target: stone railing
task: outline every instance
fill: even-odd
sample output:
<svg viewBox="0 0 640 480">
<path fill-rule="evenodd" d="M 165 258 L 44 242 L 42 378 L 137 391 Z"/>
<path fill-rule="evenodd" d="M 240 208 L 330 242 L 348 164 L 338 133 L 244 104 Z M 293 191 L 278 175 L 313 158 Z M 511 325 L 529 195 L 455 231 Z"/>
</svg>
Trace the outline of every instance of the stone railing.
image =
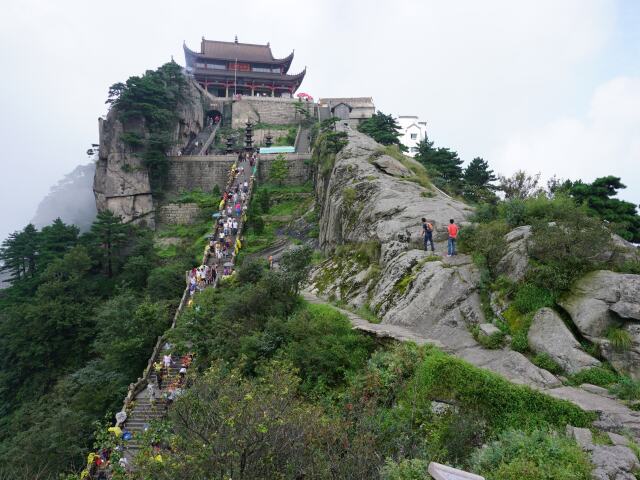
<svg viewBox="0 0 640 480">
<path fill-rule="evenodd" d="M 199 152 L 199 155 L 205 155 L 207 150 L 213 142 L 220 125 L 220 123 L 216 123 L 211 133 L 203 145 Z"/>
<path fill-rule="evenodd" d="M 142 390 L 147 387 L 150 375 L 153 370 L 153 365 L 158 359 L 158 355 L 165 340 L 163 336 L 159 336 L 153 350 L 152 354 L 149 359 L 148 363 L 143 372 L 142 376 L 136 382 L 129 385 L 128 391 L 123 403 L 122 411 L 126 412 L 130 404 Z M 187 286 L 183 292 L 180 303 L 174 314 L 170 330 L 175 328 L 178 318 L 186 305 L 189 294 L 189 287 Z M 125 420 L 116 422 L 116 426 L 122 427 L 120 426 L 127 421 Z"/>
</svg>

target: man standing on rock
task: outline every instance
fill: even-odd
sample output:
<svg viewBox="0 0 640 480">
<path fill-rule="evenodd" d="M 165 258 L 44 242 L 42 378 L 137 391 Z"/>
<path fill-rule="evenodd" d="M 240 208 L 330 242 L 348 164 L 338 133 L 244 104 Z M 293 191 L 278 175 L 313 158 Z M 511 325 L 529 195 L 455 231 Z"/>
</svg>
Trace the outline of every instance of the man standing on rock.
<svg viewBox="0 0 640 480">
<path fill-rule="evenodd" d="M 434 252 L 433 234 L 433 226 L 431 223 L 427 222 L 425 218 L 422 218 L 422 226 L 423 230 L 422 234 L 424 239 L 424 250 L 428 252 L 428 248 L 429 242 L 431 247 L 431 251 Z"/>
<path fill-rule="evenodd" d="M 448 256 L 452 256 L 456 255 L 456 243 L 459 227 L 454 223 L 454 219 L 450 219 L 450 223 L 447 228 L 448 230 Z"/>
</svg>

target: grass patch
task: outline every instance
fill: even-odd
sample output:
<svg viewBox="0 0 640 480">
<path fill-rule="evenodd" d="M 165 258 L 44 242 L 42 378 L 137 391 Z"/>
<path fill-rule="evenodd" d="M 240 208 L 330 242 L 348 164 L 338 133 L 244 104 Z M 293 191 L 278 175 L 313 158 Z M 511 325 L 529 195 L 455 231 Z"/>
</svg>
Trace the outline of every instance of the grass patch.
<svg viewBox="0 0 640 480">
<path fill-rule="evenodd" d="M 169 246 L 161 247 L 156 247 L 156 253 L 160 258 L 167 259 L 172 258 L 178 255 L 178 249 L 177 245 L 167 245 Z"/>
<path fill-rule="evenodd" d="M 488 336 L 482 333 L 478 325 L 474 325 L 469 328 L 474 338 L 479 344 L 485 348 L 490 349 L 498 349 L 502 348 L 506 336 L 504 332 L 500 331 Z"/>
<path fill-rule="evenodd" d="M 523 314 L 519 312 L 517 308 L 512 303 L 502 314 L 507 324 L 509 331 L 512 336 L 512 342 L 511 346 L 513 350 L 523 353 L 528 351 L 528 340 L 527 336 L 534 314 L 532 313 Z"/>
<path fill-rule="evenodd" d="M 640 399 L 640 381 L 634 380 L 625 376 L 623 376 L 618 379 L 618 382 L 610 387 L 609 391 L 613 394 L 624 400 L 636 400 Z"/>
<path fill-rule="evenodd" d="M 617 382 L 619 378 L 619 375 L 610 369 L 602 367 L 591 367 L 593 368 L 586 369 L 569 376 L 568 379 L 570 385 L 578 386 L 585 383 L 603 387 L 607 387 Z"/>
<path fill-rule="evenodd" d="M 539 353 L 534 356 L 532 360 L 535 365 L 554 374 L 558 374 L 562 373 L 562 369 L 559 364 L 552 359 L 548 354 L 544 353 Z"/>
<path fill-rule="evenodd" d="M 377 317 L 377 315 L 373 312 L 368 304 L 366 304 L 353 311 L 358 315 L 366 320 L 370 323 L 378 324 L 381 323 L 381 319 Z"/>
<path fill-rule="evenodd" d="M 608 330 L 606 335 L 612 346 L 616 352 L 625 352 L 630 350 L 632 345 L 632 338 L 629 332 L 619 327 L 610 327 Z"/>
<path fill-rule="evenodd" d="M 416 402 L 419 409 L 429 410 L 431 400 L 453 402 L 459 409 L 479 412 L 491 431 L 502 431 L 516 428 L 526 430 L 538 428 L 554 427 L 563 428 L 568 423 L 575 426 L 589 427 L 597 415 L 592 412 L 586 412 L 569 402 L 556 399 L 525 386 L 513 384 L 499 375 L 473 366 L 462 360 L 445 354 L 436 349 L 432 349 L 424 362 L 417 370 L 415 377 L 407 392 L 412 401 Z"/>
</svg>

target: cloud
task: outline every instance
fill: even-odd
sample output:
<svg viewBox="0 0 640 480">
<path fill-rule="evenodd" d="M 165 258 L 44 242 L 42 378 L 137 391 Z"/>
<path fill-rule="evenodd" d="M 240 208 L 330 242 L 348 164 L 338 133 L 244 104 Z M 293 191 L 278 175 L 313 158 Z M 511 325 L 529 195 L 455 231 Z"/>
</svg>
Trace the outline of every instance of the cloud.
<svg viewBox="0 0 640 480">
<path fill-rule="evenodd" d="M 26 0 L 8 3 L 0 36 L 0 58 L 4 74 L 0 79 L 0 138 L 1 150 L 0 203 L 4 206 L 0 220 L 0 235 L 23 226 L 51 185 L 86 159 L 84 152 L 97 138 L 97 117 L 105 112 L 104 102 L 109 85 L 174 58 L 183 63 L 182 40 L 197 49 L 201 36 L 230 41 L 237 34 L 241 42 L 270 42 L 277 56 L 296 51 L 292 72 L 309 66 L 303 89 L 315 96 L 371 96 L 384 113 L 419 115 L 428 122 L 429 134 L 439 145 L 455 148 L 467 160 L 479 155 L 496 164 L 491 152 L 579 110 L 600 81 L 594 73 L 601 58 L 618 59 L 609 42 L 618 25 L 615 0 L 497 0 L 444 2 L 437 0 L 332 0 L 305 2 L 293 0 L 240 0 L 226 6 L 210 0 L 190 0 L 183 5 L 171 0 L 113 0 L 108 2 Z M 609 61 L 608 76 L 629 75 L 625 62 Z M 622 47 L 631 50 L 639 46 L 633 40 Z M 521 165 L 531 171 L 536 165 Z M 630 183 L 629 173 L 621 176 Z"/>
<path fill-rule="evenodd" d="M 547 177 L 556 174 L 561 178 L 578 179 L 591 182 L 594 178 L 609 175 L 619 176 L 628 187 L 620 196 L 637 204 L 640 200 L 640 77 L 617 77 L 597 87 L 593 93 L 586 113 L 583 117 L 569 116 L 559 117 L 537 128 L 517 132 L 491 155 L 493 167 L 506 174 L 522 168 L 533 172 L 541 172 Z"/>
</svg>

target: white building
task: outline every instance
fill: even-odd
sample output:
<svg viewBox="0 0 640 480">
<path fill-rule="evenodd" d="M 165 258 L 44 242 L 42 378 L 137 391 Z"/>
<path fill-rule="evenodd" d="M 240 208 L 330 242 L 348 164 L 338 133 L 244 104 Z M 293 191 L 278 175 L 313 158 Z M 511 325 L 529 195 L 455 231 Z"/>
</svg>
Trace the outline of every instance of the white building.
<svg viewBox="0 0 640 480">
<path fill-rule="evenodd" d="M 418 116 L 408 116 L 400 115 L 397 120 L 400 127 L 401 136 L 400 137 L 400 142 L 409 149 L 407 155 L 414 157 L 418 151 L 417 144 L 426 138 L 426 122 L 420 122 Z"/>
</svg>

